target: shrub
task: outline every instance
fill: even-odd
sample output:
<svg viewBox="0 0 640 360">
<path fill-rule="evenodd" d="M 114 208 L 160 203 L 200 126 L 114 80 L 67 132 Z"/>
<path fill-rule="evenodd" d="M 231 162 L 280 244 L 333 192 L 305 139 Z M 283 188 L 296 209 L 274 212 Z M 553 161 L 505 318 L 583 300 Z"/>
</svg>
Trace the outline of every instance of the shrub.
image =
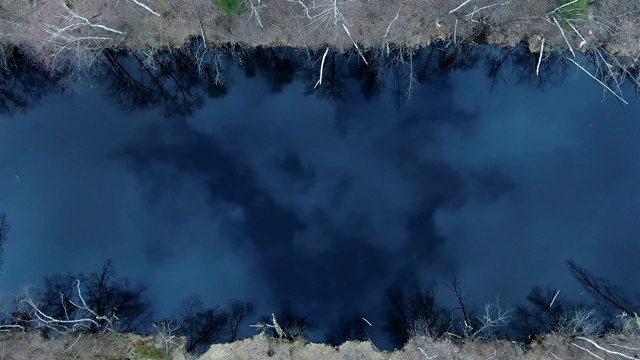
<svg viewBox="0 0 640 360">
<path fill-rule="evenodd" d="M 625 313 L 617 316 L 616 326 L 617 330 L 623 333 L 628 334 L 640 334 L 640 316 L 637 314 L 630 315 Z"/>
<path fill-rule="evenodd" d="M 567 21 L 584 18 L 587 13 L 587 0 L 558 0 L 558 7 L 562 7 L 555 13 L 558 15 L 558 18 Z"/>
<path fill-rule="evenodd" d="M 243 12 L 247 10 L 247 7 L 243 0 L 215 0 L 217 7 L 223 10 L 229 14 L 238 14 Z"/>
<path fill-rule="evenodd" d="M 135 349 L 135 354 L 133 359 L 138 360 L 164 360 L 168 358 L 164 351 L 153 346 L 144 345 Z"/>
<path fill-rule="evenodd" d="M 578 309 L 570 313 L 563 314 L 560 318 L 555 330 L 557 332 L 564 335 L 569 336 L 583 335 L 592 336 L 601 334 L 604 330 L 603 322 L 601 318 L 598 318 L 595 310 Z"/>
</svg>

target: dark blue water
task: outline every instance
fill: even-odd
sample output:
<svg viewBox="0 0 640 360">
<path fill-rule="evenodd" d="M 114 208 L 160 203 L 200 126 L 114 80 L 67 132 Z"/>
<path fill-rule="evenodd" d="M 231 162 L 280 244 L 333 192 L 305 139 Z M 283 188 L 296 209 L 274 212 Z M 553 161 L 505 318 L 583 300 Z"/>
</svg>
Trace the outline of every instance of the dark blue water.
<svg viewBox="0 0 640 360">
<path fill-rule="evenodd" d="M 208 307 L 240 298 L 254 303 L 257 311 L 249 323 L 256 323 L 260 315 L 273 313 L 284 300 L 319 324 L 310 338 L 319 342 L 339 319 L 358 313 L 371 321 L 370 335 L 377 345 L 387 347 L 381 305 L 385 289 L 437 282 L 437 301 L 446 307 L 456 307 L 454 294 L 444 286 L 456 272 L 474 308 L 496 300 L 514 306 L 524 303 L 533 285 L 550 286 L 571 299 L 590 301 L 570 273 L 565 262 L 569 258 L 633 294 L 640 284 L 636 272 L 640 210 L 640 105 L 630 84 L 623 84 L 626 107 L 575 66 L 555 60 L 544 63 L 541 76 L 518 62 L 535 63 L 536 57 L 487 61 L 482 51 L 474 64 L 449 63 L 426 50 L 400 63 L 381 64 L 375 74 L 357 65 L 357 58 L 336 54 L 334 67 L 327 65 L 321 87 L 313 91 L 319 73 L 261 54 L 265 59 L 241 66 L 226 59 L 225 86 L 199 80 L 186 70 L 172 86 L 162 87 L 143 69 L 127 68 L 148 81 L 143 89 L 102 67 L 101 77 L 75 85 L 82 93 L 58 92 L 53 85 L 40 96 L 25 96 L 25 106 L 13 105 L 0 119 L 0 208 L 11 225 L 0 270 L 0 290 L 7 304 L 27 285 L 37 287 L 47 274 L 97 272 L 109 257 L 118 275 L 147 285 L 156 319 L 175 313 L 182 298 L 199 293 Z M 247 323 L 242 326 L 242 337 L 256 333 Z M 498 72 L 490 65 L 503 61 Z M 133 67 L 130 57 L 121 61 Z"/>
</svg>

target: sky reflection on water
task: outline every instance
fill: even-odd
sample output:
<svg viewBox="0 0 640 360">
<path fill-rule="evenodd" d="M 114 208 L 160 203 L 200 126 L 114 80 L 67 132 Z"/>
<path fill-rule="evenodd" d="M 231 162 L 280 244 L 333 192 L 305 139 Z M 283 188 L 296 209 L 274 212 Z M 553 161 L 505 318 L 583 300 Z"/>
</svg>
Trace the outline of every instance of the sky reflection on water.
<svg viewBox="0 0 640 360">
<path fill-rule="evenodd" d="M 475 306 L 499 299 L 513 305 L 523 303 L 533 285 L 551 286 L 578 300 L 582 291 L 571 277 L 564 260 L 572 259 L 599 275 L 621 284 L 632 293 L 640 284 L 634 273 L 640 248 L 637 226 L 640 216 L 640 143 L 639 102 L 634 98 L 624 107 L 578 69 L 566 69 L 562 83 L 539 89 L 510 80 L 514 70 L 508 67 L 501 72 L 506 80 L 492 83 L 482 65 L 418 83 L 410 101 L 400 100 L 390 79 L 378 95 L 368 100 L 357 81 L 345 78 L 341 98 L 331 101 L 304 94 L 308 86 L 297 78 L 276 93 L 268 77 L 247 78 L 237 66 L 230 67 L 228 95 L 207 100 L 190 117 L 165 117 L 162 108 L 124 111 L 107 96 L 104 84 L 78 96 L 47 94 L 33 110 L 0 119 L 0 210 L 6 212 L 12 227 L 0 272 L 0 293 L 7 295 L 40 282 L 45 275 L 97 271 L 107 258 L 112 258 L 117 274 L 146 283 L 158 317 L 174 312 L 181 298 L 198 292 L 210 306 L 239 297 L 256 303 L 258 315 L 271 313 L 285 299 L 321 325 L 312 338 L 317 341 L 341 317 L 358 311 L 374 323 L 373 339 L 382 342 L 380 305 L 385 288 L 430 282 L 447 283 L 456 272 Z M 453 294 L 440 284 L 437 299 L 453 307 Z M 251 335 L 254 329 L 246 328 L 242 335 Z"/>
</svg>

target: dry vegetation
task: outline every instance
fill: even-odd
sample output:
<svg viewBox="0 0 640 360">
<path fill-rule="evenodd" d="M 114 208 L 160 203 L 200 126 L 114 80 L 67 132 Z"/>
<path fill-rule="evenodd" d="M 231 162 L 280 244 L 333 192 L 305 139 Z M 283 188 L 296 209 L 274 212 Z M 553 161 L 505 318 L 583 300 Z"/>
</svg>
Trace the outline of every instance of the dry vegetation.
<svg viewBox="0 0 640 360">
<path fill-rule="evenodd" d="M 110 332 L 102 333 L 71 333 L 60 335 L 53 339 L 46 339 L 39 333 L 9 332 L 11 333 L 0 333 L 0 360 L 41 360 L 64 359 L 107 359 L 158 360 L 162 359 L 171 360 L 187 360 L 187 355 L 179 345 L 167 349 L 160 336 L 145 336 L 133 334 L 123 334 Z"/>
<path fill-rule="evenodd" d="M 198 48 L 187 54 L 176 52 L 172 58 L 188 57 L 200 78 L 210 73 L 211 83 L 217 86 L 223 83 L 217 52 L 204 53 L 231 44 L 305 47 L 313 49 L 315 67 L 311 81 L 314 90 L 322 84 L 324 66 L 335 66 L 337 52 L 350 49 L 366 64 L 372 63 L 384 70 L 384 56 L 396 56 L 399 62 L 409 63 L 407 93 L 409 98 L 415 77 L 413 70 L 414 49 L 439 41 L 446 43 L 444 62 L 456 62 L 468 54 L 462 44 L 493 43 L 512 47 L 526 40 L 532 53 L 537 53 L 533 67 L 537 77 L 558 53 L 580 67 L 572 58 L 575 52 L 585 52 L 595 62 L 595 72 L 589 74 L 622 102 L 620 84 L 628 78 L 640 87 L 637 68 L 640 51 L 640 0 L 507 0 L 503 1 L 471 0 L 450 1 L 422 0 L 243 0 L 242 6 L 228 12 L 211 0 L 156 1 L 128 0 L 105 1 L 97 0 L 0 0 L 0 34 L 3 44 L 2 64 L 4 69 L 17 49 L 52 74 L 81 73 L 90 69 L 100 56 L 123 74 L 117 79 L 129 79 L 129 74 L 108 49 L 130 49 L 155 84 L 163 68 L 158 52 L 184 46 L 199 36 Z M 598 337 L 583 336 L 584 327 L 561 321 L 564 331 L 538 336 L 528 347 L 504 340 L 480 340 L 473 336 L 412 337 L 402 350 L 391 353 L 378 351 L 371 342 L 348 342 L 338 348 L 323 344 L 309 344 L 301 339 L 291 341 L 262 334 L 246 340 L 213 346 L 201 359 L 564 359 L 632 359 L 640 357 L 637 316 L 616 332 Z M 0 336 L 0 359 L 186 359 L 185 344 L 170 331 L 158 331 L 157 336 L 143 337 L 131 334 L 67 332 L 46 341 L 38 332 L 15 332 L 13 328 Z M 579 2 L 584 8 L 577 8 L 575 16 L 565 10 Z M 51 327 L 50 319 L 36 317 L 42 326 Z M 83 302 L 73 306 L 95 315 Z M 204 64 L 205 56 L 211 56 L 209 73 Z M 40 311 L 36 304 L 26 302 L 36 314 Z M 245 61 L 256 54 L 248 49 Z M 68 324 L 67 320 L 57 320 L 56 326 Z M 185 93 L 189 93 L 189 86 L 178 86 Z"/>
<path fill-rule="evenodd" d="M 437 42 L 443 43 L 454 63 L 467 61 L 464 45 L 488 43 L 511 47 L 526 41 L 531 53 L 538 54 L 532 67 L 537 75 L 560 55 L 600 83 L 604 89 L 626 104 L 621 88 L 622 82 L 629 81 L 640 89 L 639 63 L 640 49 L 640 2 L 635 0 L 334 0 L 117 0 L 0 0 L 0 65 L 10 72 L 11 59 L 18 53 L 25 56 L 42 69 L 61 78 L 62 85 L 70 84 L 89 77 L 94 65 L 107 49 L 132 51 L 153 66 L 155 54 L 187 48 L 200 38 L 198 48 L 192 52 L 202 77 L 202 63 L 213 62 L 217 71 L 216 84 L 222 84 L 220 52 L 239 58 L 237 50 L 261 46 L 286 46 L 311 50 L 308 54 L 317 74 L 315 89 L 321 85 L 324 67 L 338 52 L 353 51 L 366 66 L 380 61 L 381 57 L 394 58 L 411 69 L 405 97 L 410 98 L 416 79 L 412 64 L 415 50 Z M 576 52 L 584 52 L 596 67 L 587 70 L 576 60 Z"/>
<path fill-rule="evenodd" d="M 384 47 L 392 44 L 410 47 L 421 47 L 438 40 L 447 39 L 453 42 L 494 43 L 513 46 L 524 40 L 530 42 L 532 51 L 538 52 L 544 48 L 586 52 L 595 47 L 610 54 L 637 57 L 640 53 L 640 2 L 633 0 L 591 0 L 580 14 L 568 20 L 562 4 L 570 0 L 402 0 L 232 0 L 242 2 L 240 9 L 232 12 L 224 11 L 217 2 L 210 0 L 164 0 L 146 1 L 130 0 L 111 1 L 91 0 L 32 0 L 28 1 L 2 0 L 0 4 L 0 32 L 4 42 L 18 45 L 32 52 L 47 66 L 52 67 L 63 55 L 67 59 L 90 61 L 79 49 L 126 47 L 134 49 L 164 49 L 183 45 L 194 36 L 204 36 L 210 46 L 229 42 L 250 45 L 280 45 L 319 48 L 329 45 L 338 49 L 345 49 L 357 46 L 363 49 Z"/>
<path fill-rule="evenodd" d="M 197 359 L 204 360 L 288 359 L 329 360 L 364 359 L 370 360 L 441 359 L 520 359 L 524 360 L 543 359 L 637 359 L 640 354 L 640 336 L 625 334 L 611 334 L 601 337 L 589 337 L 552 334 L 540 337 L 529 346 L 504 340 L 494 341 L 464 341 L 454 338 L 434 340 L 426 337 L 416 337 L 409 340 L 403 349 L 393 352 L 378 351 L 372 342 L 349 341 L 336 348 L 325 344 L 308 343 L 301 339 L 293 341 L 271 337 L 262 333 L 251 338 L 226 344 L 215 344 L 203 355 Z M 197 358 L 184 352 L 184 340 L 168 349 L 161 336 L 147 336 L 107 332 L 92 334 L 65 334 L 48 341 L 37 333 L 12 333 L 0 334 L 0 359 L 30 360 L 75 359 L 185 360 Z"/>
</svg>

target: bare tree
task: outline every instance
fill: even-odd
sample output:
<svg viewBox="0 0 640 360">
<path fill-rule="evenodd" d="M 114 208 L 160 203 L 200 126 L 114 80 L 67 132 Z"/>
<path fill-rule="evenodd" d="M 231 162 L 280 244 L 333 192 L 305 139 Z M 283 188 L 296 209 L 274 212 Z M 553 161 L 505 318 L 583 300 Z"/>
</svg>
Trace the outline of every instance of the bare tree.
<svg viewBox="0 0 640 360">
<path fill-rule="evenodd" d="M 419 288 L 408 291 L 397 289 L 390 289 L 385 292 L 384 303 L 384 314 L 386 323 L 384 329 L 390 337 L 393 344 L 398 347 L 402 347 L 410 337 L 416 335 L 425 335 L 433 337 L 438 337 L 445 333 L 450 325 L 450 318 L 448 312 L 437 304 L 435 300 L 435 293 L 433 284 L 428 286 Z"/>
<path fill-rule="evenodd" d="M 71 302 L 76 291 L 75 287 L 76 283 L 76 278 L 69 274 L 67 275 L 59 275 L 47 276 L 44 281 L 44 286 L 42 290 L 36 291 L 39 307 L 43 312 L 57 318 L 61 318 L 66 317 L 67 309 L 72 308 Z"/>
<path fill-rule="evenodd" d="M 464 42 L 450 42 L 442 49 L 440 49 L 440 56 L 438 64 L 441 71 L 445 72 L 447 74 L 455 70 L 467 70 L 473 68 L 481 58 L 482 52 L 485 49 L 472 44 Z"/>
<path fill-rule="evenodd" d="M 340 320 L 336 327 L 326 334 L 325 335 L 325 342 L 334 346 L 338 346 L 348 341 L 364 341 L 368 340 L 367 327 L 371 326 L 365 321 L 363 316 L 357 314 L 350 317 L 346 317 Z"/>
<path fill-rule="evenodd" d="M 143 108 L 158 104 L 164 105 L 166 116 L 188 116 L 204 104 L 203 89 L 210 97 L 220 97 L 226 94 L 228 87 L 224 80 L 224 62 L 219 51 L 202 47 L 202 39 L 197 39 L 186 49 L 176 49 L 169 51 L 145 51 L 141 50 L 132 52 L 105 50 L 99 62 L 103 65 L 103 79 L 109 81 L 108 92 L 126 109 Z"/>
<path fill-rule="evenodd" d="M 515 310 L 507 305 L 503 307 L 500 302 L 498 297 L 494 303 L 486 303 L 482 312 L 477 317 L 477 325 L 470 334 L 470 337 L 482 339 L 495 339 L 500 338 L 502 334 L 499 333 L 499 329 L 507 326 L 512 313 Z"/>
<path fill-rule="evenodd" d="M 517 50 L 517 46 L 507 48 L 502 48 L 495 51 L 491 51 L 487 53 L 485 61 L 485 66 L 487 70 L 487 76 L 491 82 L 491 87 L 492 89 L 496 86 L 499 81 L 503 81 L 506 79 L 502 72 L 503 68 L 508 66 L 512 58 L 512 54 Z"/>
<path fill-rule="evenodd" d="M 518 320 L 514 322 L 514 328 L 524 341 L 530 341 L 535 336 L 552 332 L 575 336 L 576 335 L 591 335 L 598 334 L 606 330 L 598 313 L 592 306 L 571 301 L 563 297 L 557 289 L 543 288 L 536 286 L 530 292 L 527 298 L 529 306 L 517 306 L 515 314 Z"/>
<path fill-rule="evenodd" d="M 49 335 L 56 333 L 82 332 L 111 329 L 113 325 L 118 319 L 113 312 L 107 315 L 102 315 L 98 313 L 88 305 L 82 292 L 80 279 L 76 279 L 74 299 L 66 299 L 62 294 L 60 299 L 63 311 L 59 316 L 54 316 L 41 307 L 39 301 L 30 294 L 28 290 L 25 292 L 25 296 L 18 301 L 18 309 L 14 314 L 13 325 L 25 330 L 31 330 L 42 329 Z"/>
<path fill-rule="evenodd" d="M 527 298 L 529 305 L 527 306 L 522 305 L 517 307 L 516 312 L 518 320 L 515 324 L 516 329 L 524 339 L 530 339 L 534 336 L 551 332 L 558 327 L 562 315 L 567 313 L 571 310 L 572 305 L 557 295 L 557 290 L 553 290 L 549 288 L 543 289 L 538 286 L 532 288 Z"/>
<path fill-rule="evenodd" d="M 462 331 L 463 337 L 487 339 L 495 339 L 501 335 L 497 331 L 507 325 L 513 311 L 508 305 L 504 307 L 499 303 L 499 298 L 496 299 L 495 303 L 486 303 L 481 312 L 474 315 L 468 310 L 466 303 L 467 295 L 463 293 L 462 284 L 455 273 L 449 289 L 453 291 L 456 296 L 459 305 L 458 309 L 462 312 Z"/>
<path fill-rule="evenodd" d="M 245 49 L 242 55 L 243 67 L 258 71 L 262 73 L 270 84 L 274 93 L 282 92 L 285 86 L 289 84 L 295 79 L 295 75 L 298 67 L 295 63 L 295 55 L 289 53 L 293 50 L 281 47 L 257 47 L 250 49 Z"/>
<path fill-rule="evenodd" d="M 640 313 L 640 304 L 636 303 L 629 299 L 623 290 L 619 286 L 612 284 L 608 281 L 602 278 L 597 277 L 578 265 L 573 261 L 567 261 L 572 274 L 585 290 L 590 294 L 602 305 L 611 310 L 618 311 L 628 315 Z"/>
<path fill-rule="evenodd" d="M 26 111 L 37 103 L 40 98 L 49 92 L 54 89 L 54 84 L 57 80 L 56 78 L 38 68 L 24 58 L 17 47 L 5 45 L 4 50 L 0 50 L 4 55 L 2 59 L 4 71 L 0 71 L 0 113 L 12 115 L 20 111 Z"/>
<path fill-rule="evenodd" d="M 210 308 L 205 310 L 197 312 L 190 318 L 185 327 L 182 334 L 187 337 L 187 343 L 185 350 L 192 353 L 201 354 L 205 352 L 212 343 L 222 341 L 227 323 L 227 314 L 223 311 L 216 308 Z"/>
<path fill-rule="evenodd" d="M 381 63 L 385 60 L 378 57 L 369 60 L 370 65 L 367 65 L 359 61 L 351 71 L 350 76 L 360 80 L 361 84 L 361 89 L 365 99 L 370 100 L 380 94 L 383 85 Z M 379 49 L 374 50 L 370 50 L 369 53 L 375 52 L 377 54 L 381 53 Z"/>
<path fill-rule="evenodd" d="M 462 286 L 456 274 L 454 274 L 451 284 L 450 290 L 453 291 L 456 296 L 459 306 L 457 309 L 461 311 L 462 315 L 463 323 L 463 327 L 462 332 L 465 337 L 469 335 L 473 329 L 472 320 L 469 315 L 466 304 L 467 295 L 463 294 Z"/>
<path fill-rule="evenodd" d="M 216 307 L 212 308 L 205 308 L 200 297 L 193 294 L 181 302 L 181 313 L 178 318 L 165 319 L 160 322 L 154 323 L 154 327 L 162 334 L 164 338 L 169 339 L 176 335 L 185 336 L 187 340 L 185 347 L 187 352 L 199 355 L 207 351 L 209 346 L 216 342 L 220 342 L 224 340 L 224 336 L 228 328 L 229 315 L 224 311 Z"/>
<path fill-rule="evenodd" d="M 151 306 L 149 302 L 142 300 L 146 287 L 139 285 L 133 287 L 127 278 L 119 278 L 115 276 L 115 272 L 110 260 L 106 260 L 101 272 L 88 275 L 80 275 L 80 281 L 86 290 L 88 306 L 101 315 L 115 314 L 119 320 L 114 325 L 114 330 L 125 332 L 129 332 L 134 331 L 149 321 L 151 315 L 150 310 Z"/>
<path fill-rule="evenodd" d="M 180 314 L 176 317 L 168 317 L 152 323 L 152 327 L 161 335 L 167 346 L 171 343 L 176 336 L 179 336 L 184 333 L 187 323 L 194 315 L 198 311 L 202 308 L 202 303 L 199 297 L 200 296 L 192 295 L 181 301 Z"/>
<path fill-rule="evenodd" d="M 102 13 L 94 16 L 85 13 L 73 3 L 57 0 L 51 0 L 38 5 L 40 15 L 37 19 L 38 24 L 31 29 L 32 33 L 24 34 L 26 47 L 44 67 L 52 73 L 64 73 L 69 76 L 85 75 L 102 49 L 117 46 L 125 37 L 126 33 L 112 25 L 106 20 L 111 14 Z"/>
<path fill-rule="evenodd" d="M 324 71 L 322 86 L 315 86 L 317 82 L 318 73 L 313 62 L 308 64 L 304 78 L 308 85 L 305 94 L 309 95 L 314 94 L 320 98 L 332 101 L 339 101 L 344 95 L 347 84 L 345 80 L 347 76 L 346 71 L 346 61 L 340 61 L 341 54 L 335 51 L 329 50 L 328 54 L 323 61 L 323 73 Z"/>
<path fill-rule="evenodd" d="M 121 52 L 107 49 L 103 53 L 99 60 L 105 71 L 101 77 L 110 81 L 107 87 L 108 94 L 112 97 L 127 110 L 139 108 L 146 108 L 151 105 L 160 101 L 154 88 L 148 83 L 143 71 L 138 71 L 130 66 L 131 61 L 128 62 L 120 59 Z M 143 65 L 139 63 L 138 70 L 144 69 Z"/>
<path fill-rule="evenodd" d="M 108 328 L 115 331 L 126 332 L 138 331 L 150 317 L 150 303 L 142 299 L 145 288 L 139 285 L 135 287 L 131 286 L 128 279 L 116 277 L 110 260 L 106 260 L 101 272 L 88 275 L 57 275 L 46 277 L 44 281 L 44 286 L 43 290 L 28 291 L 24 298 L 18 300 L 18 307 L 12 315 L 13 323 L 29 329 L 41 328 L 46 336 L 57 332 L 72 331 L 84 331 L 93 332 L 102 331 Z"/>
<path fill-rule="evenodd" d="M 228 323 L 230 338 L 230 342 L 237 340 L 238 334 L 238 330 L 240 325 L 247 317 L 252 316 L 255 310 L 253 304 L 249 302 L 240 300 L 234 300 L 229 303 L 227 307 Z"/>
</svg>

